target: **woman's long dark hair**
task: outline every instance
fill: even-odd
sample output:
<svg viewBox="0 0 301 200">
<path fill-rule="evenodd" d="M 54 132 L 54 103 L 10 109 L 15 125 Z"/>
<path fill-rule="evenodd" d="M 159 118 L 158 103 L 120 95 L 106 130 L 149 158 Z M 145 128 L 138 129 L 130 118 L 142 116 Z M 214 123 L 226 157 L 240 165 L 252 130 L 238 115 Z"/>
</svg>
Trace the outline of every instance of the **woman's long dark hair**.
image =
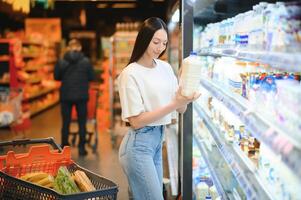
<svg viewBox="0 0 301 200">
<path fill-rule="evenodd" d="M 136 39 L 132 53 L 130 60 L 128 64 L 138 61 L 142 56 L 148 47 L 156 31 L 163 28 L 166 32 L 167 34 L 168 32 L 167 27 L 163 20 L 159 18 L 155 17 L 151 17 L 151 18 L 146 19 L 143 23 L 136 38 Z M 166 49 L 160 54 L 159 58 L 160 57 L 164 54 Z"/>
</svg>

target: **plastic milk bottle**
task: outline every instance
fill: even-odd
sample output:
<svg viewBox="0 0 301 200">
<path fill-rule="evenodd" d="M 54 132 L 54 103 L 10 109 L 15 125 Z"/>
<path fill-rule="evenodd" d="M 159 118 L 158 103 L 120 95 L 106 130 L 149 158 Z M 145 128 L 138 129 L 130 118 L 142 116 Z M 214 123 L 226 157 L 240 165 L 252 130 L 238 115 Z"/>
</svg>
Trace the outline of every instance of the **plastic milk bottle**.
<svg viewBox="0 0 301 200">
<path fill-rule="evenodd" d="M 198 91 L 198 88 L 200 84 L 201 72 L 202 71 L 201 68 L 202 68 L 201 64 L 201 60 L 197 55 L 195 52 L 191 52 L 189 57 L 187 57 L 184 59 L 183 60 L 182 67 L 182 71 L 180 79 L 180 85 L 182 88 L 182 95 L 185 96 L 189 96 Z"/>
</svg>

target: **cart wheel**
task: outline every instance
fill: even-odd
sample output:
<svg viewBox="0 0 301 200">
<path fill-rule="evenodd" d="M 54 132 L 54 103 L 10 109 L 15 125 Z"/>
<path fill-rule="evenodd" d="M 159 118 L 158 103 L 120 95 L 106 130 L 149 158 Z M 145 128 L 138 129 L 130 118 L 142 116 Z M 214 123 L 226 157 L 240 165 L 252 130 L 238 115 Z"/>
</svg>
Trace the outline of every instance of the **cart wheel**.
<svg viewBox="0 0 301 200">
<path fill-rule="evenodd" d="M 117 141 L 117 136 L 115 135 L 111 135 L 111 139 L 113 148 L 115 149 L 117 144 L 116 145 Z"/>
<path fill-rule="evenodd" d="M 94 143 L 92 147 L 93 153 L 97 153 L 98 143 L 98 132 L 97 131 L 93 134 L 95 134 L 94 141 Z"/>
<path fill-rule="evenodd" d="M 97 146 L 98 146 L 96 142 L 92 147 L 93 152 L 94 154 L 97 153 Z"/>
</svg>

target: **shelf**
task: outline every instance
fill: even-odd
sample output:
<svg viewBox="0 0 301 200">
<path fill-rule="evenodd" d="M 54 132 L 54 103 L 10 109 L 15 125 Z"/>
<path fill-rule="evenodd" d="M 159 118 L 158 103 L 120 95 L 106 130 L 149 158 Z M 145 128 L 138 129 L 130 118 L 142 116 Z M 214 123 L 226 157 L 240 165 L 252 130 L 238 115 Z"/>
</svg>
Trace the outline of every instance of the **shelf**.
<svg viewBox="0 0 301 200">
<path fill-rule="evenodd" d="M 228 109 L 240 118 L 240 119 L 250 131 L 259 141 L 264 143 L 277 155 L 281 155 L 281 159 L 298 177 L 301 181 L 301 160 L 297 159 L 301 153 L 300 144 L 300 140 L 292 137 L 285 132 L 284 128 L 280 127 L 279 124 L 274 123 L 267 118 L 262 117 L 261 113 L 257 113 L 249 109 L 252 107 L 248 105 L 248 101 L 239 95 L 228 91 L 223 87 L 218 86 L 211 81 L 205 79 L 201 79 L 201 85 L 213 95 L 217 99 L 223 103 Z"/>
<path fill-rule="evenodd" d="M 226 193 L 223 188 L 221 183 L 217 175 L 219 173 L 215 172 L 215 168 L 212 165 L 209 159 L 208 158 L 208 154 L 206 150 L 205 149 L 207 148 L 205 148 L 201 138 L 198 136 L 194 134 L 193 133 L 193 138 L 199 148 L 199 149 L 201 153 L 202 157 L 206 163 L 206 164 L 209 169 L 210 173 L 213 183 L 217 189 L 218 193 L 222 198 L 223 199 L 228 199 Z"/>
<path fill-rule="evenodd" d="M 37 108 L 39 109 L 34 109 L 30 110 L 31 116 L 32 116 L 36 115 L 45 110 L 55 105 L 60 101 L 58 100 L 56 100 L 44 106 Z"/>
<path fill-rule="evenodd" d="M 0 86 L 8 86 L 10 84 L 9 81 L 0 81 Z"/>
<path fill-rule="evenodd" d="M 48 89 L 50 88 L 46 88 L 42 90 L 41 91 L 26 98 L 23 98 L 23 101 L 29 101 L 42 96 L 47 94 L 57 89 L 58 88 L 52 88 Z"/>
<path fill-rule="evenodd" d="M 49 60 L 45 63 L 48 64 L 53 64 L 57 62 L 57 59 L 52 59 L 54 60 Z"/>
<path fill-rule="evenodd" d="M 0 62 L 9 62 L 10 58 L 8 57 L 1 57 L 0 55 Z"/>
<path fill-rule="evenodd" d="M 40 56 L 39 54 L 23 54 L 22 57 L 25 58 L 29 58 L 27 59 L 32 58 L 36 58 Z"/>
<path fill-rule="evenodd" d="M 254 165 L 239 148 L 238 144 L 232 144 L 226 141 L 224 137 L 222 132 L 220 132 L 212 122 L 212 121 L 199 105 L 195 103 L 194 108 L 198 115 L 204 122 L 210 132 L 216 143 L 222 155 L 230 166 L 231 170 L 239 183 L 241 187 L 244 191 L 248 199 L 254 199 L 259 196 L 263 199 L 272 199 L 271 196 L 265 186 Z"/>
<path fill-rule="evenodd" d="M 165 129 L 166 139 L 166 143 L 167 155 L 169 171 L 169 175 L 171 183 L 171 190 L 172 196 L 177 196 L 178 194 L 178 149 L 178 140 L 176 132 L 177 131 L 175 127 L 172 125 L 169 126 L 169 127 Z"/>
<path fill-rule="evenodd" d="M 40 42 L 36 42 L 27 40 L 23 40 L 22 43 L 24 45 L 31 45 L 42 46 L 44 45 Z"/>
<path fill-rule="evenodd" d="M 31 79 L 24 81 L 25 83 L 30 84 L 38 84 L 43 80 L 39 79 L 36 79 L 30 80 Z"/>
<path fill-rule="evenodd" d="M 23 79 L 20 77 L 18 77 L 19 81 L 20 82 L 28 84 L 39 84 L 42 80 L 42 78 L 37 76 L 29 76 L 31 77 L 24 79 L 23 77 Z"/>
<path fill-rule="evenodd" d="M 24 71 L 29 72 L 34 72 L 39 71 L 37 70 L 41 67 L 39 66 L 37 67 L 27 67 L 23 69 Z"/>
<path fill-rule="evenodd" d="M 238 59 L 252 61 L 270 65 L 273 68 L 284 71 L 291 72 L 301 72 L 301 53 L 294 53 L 279 52 L 257 51 L 252 51 L 242 48 L 230 46 L 229 47 L 225 46 L 220 46 L 222 47 L 211 47 L 205 48 L 198 50 L 198 54 L 201 56 L 212 56 L 216 57 L 223 56 L 232 57 Z"/>
</svg>

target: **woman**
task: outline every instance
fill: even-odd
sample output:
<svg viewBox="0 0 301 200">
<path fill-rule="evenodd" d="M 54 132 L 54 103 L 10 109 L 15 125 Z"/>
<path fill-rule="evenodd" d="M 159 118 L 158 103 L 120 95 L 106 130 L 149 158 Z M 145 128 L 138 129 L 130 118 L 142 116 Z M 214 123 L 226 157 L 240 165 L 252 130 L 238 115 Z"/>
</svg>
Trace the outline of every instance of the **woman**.
<svg viewBox="0 0 301 200">
<path fill-rule="evenodd" d="M 165 23 L 159 18 L 152 17 L 144 21 L 136 39 L 133 51 L 128 66 L 123 70 L 118 78 L 119 93 L 122 110 L 122 119 L 130 124 L 131 128 L 121 143 L 119 151 L 119 160 L 127 176 L 129 184 L 135 200 L 162 200 L 163 175 L 162 162 L 162 143 L 164 126 L 171 123 L 173 112 L 177 111 L 181 113 L 185 112 L 187 104 L 196 99 L 199 95 L 195 94 L 189 97 L 185 97 L 181 95 L 181 89 L 178 89 L 177 80 L 169 64 L 158 59 L 165 52 L 168 41 L 167 28 Z"/>
</svg>

